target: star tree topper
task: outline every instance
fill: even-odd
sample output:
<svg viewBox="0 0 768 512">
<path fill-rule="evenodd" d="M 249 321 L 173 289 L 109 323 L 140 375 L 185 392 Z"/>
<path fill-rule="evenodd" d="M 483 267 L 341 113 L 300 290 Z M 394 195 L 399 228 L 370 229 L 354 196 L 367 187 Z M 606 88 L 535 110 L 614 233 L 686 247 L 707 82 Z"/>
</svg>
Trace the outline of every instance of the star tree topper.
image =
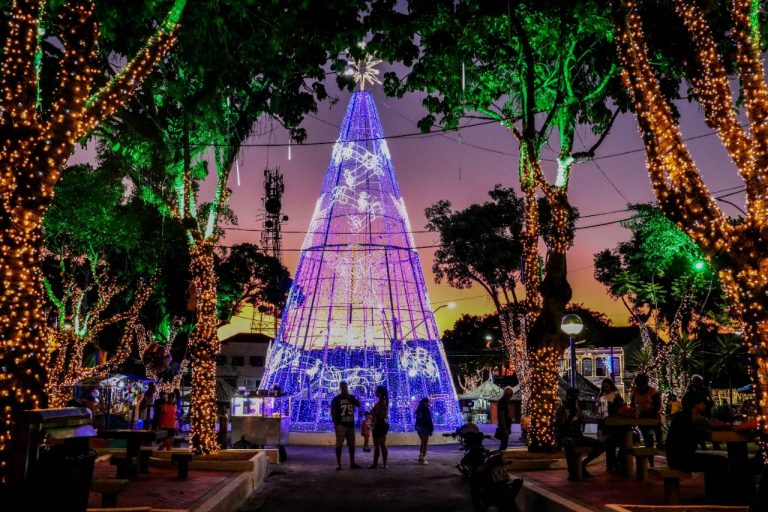
<svg viewBox="0 0 768 512">
<path fill-rule="evenodd" d="M 382 59 L 377 59 L 370 54 L 366 53 L 364 59 L 358 60 L 353 58 L 347 61 L 349 66 L 346 74 L 351 75 L 355 81 L 359 84 L 361 91 L 365 89 L 366 82 L 373 84 L 382 84 L 378 77 L 380 71 L 374 67 L 382 62 Z M 363 50 L 366 48 L 364 42 L 358 46 Z"/>
</svg>

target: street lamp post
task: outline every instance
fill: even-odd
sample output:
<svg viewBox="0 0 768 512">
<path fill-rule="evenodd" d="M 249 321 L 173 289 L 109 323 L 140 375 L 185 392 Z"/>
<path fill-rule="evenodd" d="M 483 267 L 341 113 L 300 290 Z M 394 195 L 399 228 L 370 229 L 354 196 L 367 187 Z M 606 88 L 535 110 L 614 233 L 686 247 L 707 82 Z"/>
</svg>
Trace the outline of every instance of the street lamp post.
<svg viewBox="0 0 768 512">
<path fill-rule="evenodd" d="M 455 309 L 456 307 L 456 303 L 451 301 L 438 307 L 434 310 L 433 309 L 433 314 L 434 314 L 441 309 L 446 307 L 450 309 Z"/>
<path fill-rule="evenodd" d="M 438 311 L 443 308 L 447 307 L 449 309 L 455 309 L 457 305 L 452 301 L 447 303 L 440 306 L 433 310 L 433 316 Z M 407 337 L 423 324 L 426 320 L 426 317 L 425 317 L 405 335 L 401 336 L 400 339 L 404 341 Z"/>
<path fill-rule="evenodd" d="M 565 333 L 569 335 L 570 363 L 570 388 L 576 388 L 576 357 L 574 340 L 574 336 L 579 334 L 583 328 L 583 324 L 581 318 L 575 314 L 568 314 L 563 317 L 561 323 L 561 330 Z"/>
</svg>

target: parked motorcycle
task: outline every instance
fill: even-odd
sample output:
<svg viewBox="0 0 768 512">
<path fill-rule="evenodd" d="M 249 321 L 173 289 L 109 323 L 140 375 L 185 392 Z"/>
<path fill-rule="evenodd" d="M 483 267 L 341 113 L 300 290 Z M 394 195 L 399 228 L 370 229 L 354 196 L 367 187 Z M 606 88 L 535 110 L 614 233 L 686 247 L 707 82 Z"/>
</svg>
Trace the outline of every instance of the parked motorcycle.
<svg viewBox="0 0 768 512">
<path fill-rule="evenodd" d="M 474 424 L 470 423 L 458 428 L 455 432 L 443 435 L 457 439 L 464 453 L 457 467 L 462 476 L 463 481 L 469 485 L 473 504 L 478 512 L 484 512 L 493 507 L 500 512 L 520 512 L 514 500 L 524 484 L 522 479 L 511 480 L 503 466 L 502 455 L 500 451 L 492 452 L 483 447 L 484 440 L 492 437 L 482 433 Z"/>
</svg>

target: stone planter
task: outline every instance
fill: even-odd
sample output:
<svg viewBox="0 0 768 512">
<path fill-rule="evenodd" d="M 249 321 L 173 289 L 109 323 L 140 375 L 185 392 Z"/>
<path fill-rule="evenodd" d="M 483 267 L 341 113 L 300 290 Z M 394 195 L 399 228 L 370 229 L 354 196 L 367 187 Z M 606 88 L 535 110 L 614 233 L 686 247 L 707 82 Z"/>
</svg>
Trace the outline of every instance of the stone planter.
<svg viewBox="0 0 768 512">
<path fill-rule="evenodd" d="M 541 453 L 530 453 L 524 448 L 512 448 L 504 451 L 502 455 L 504 461 L 505 467 L 508 471 L 533 471 L 566 469 L 567 465 L 564 456 L 560 453 L 543 454 Z"/>
<path fill-rule="evenodd" d="M 610 504 L 605 507 L 606 512 L 748 512 L 750 507 L 742 506 L 727 506 L 705 505 L 626 505 Z"/>
</svg>

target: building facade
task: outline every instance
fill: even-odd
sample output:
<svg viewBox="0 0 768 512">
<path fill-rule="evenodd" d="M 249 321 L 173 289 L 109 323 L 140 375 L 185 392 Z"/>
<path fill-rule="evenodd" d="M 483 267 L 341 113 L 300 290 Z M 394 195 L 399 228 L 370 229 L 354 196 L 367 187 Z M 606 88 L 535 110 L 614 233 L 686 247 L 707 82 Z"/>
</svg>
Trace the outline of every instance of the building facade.
<svg viewBox="0 0 768 512">
<path fill-rule="evenodd" d="M 264 374 L 265 362 L 267 353 L 271 338 L 261 333 L 238 333 L 222 341 L 221 352 L 217 359 L 217 376 L 225 381 L 236 389 L 244 388 L 245 391 L 254 391 L 258 389 Z"/>
<path fill-rule="evenodd" d="M 602 380 L 606 377 L 610 377 L 614 382 L 619 390 L 624 395 L 631 385 L 632 372 L 627 371 L 625 364 L 624 349 L 620 347 L 576 347 L 576 372 L 596 386 L 600 387 Z M 563 356 L 560 361 L 561 374 L 567 381 L 570 374 L 570 351 L 567 347 L 563 352 Z"/>
</svg>

